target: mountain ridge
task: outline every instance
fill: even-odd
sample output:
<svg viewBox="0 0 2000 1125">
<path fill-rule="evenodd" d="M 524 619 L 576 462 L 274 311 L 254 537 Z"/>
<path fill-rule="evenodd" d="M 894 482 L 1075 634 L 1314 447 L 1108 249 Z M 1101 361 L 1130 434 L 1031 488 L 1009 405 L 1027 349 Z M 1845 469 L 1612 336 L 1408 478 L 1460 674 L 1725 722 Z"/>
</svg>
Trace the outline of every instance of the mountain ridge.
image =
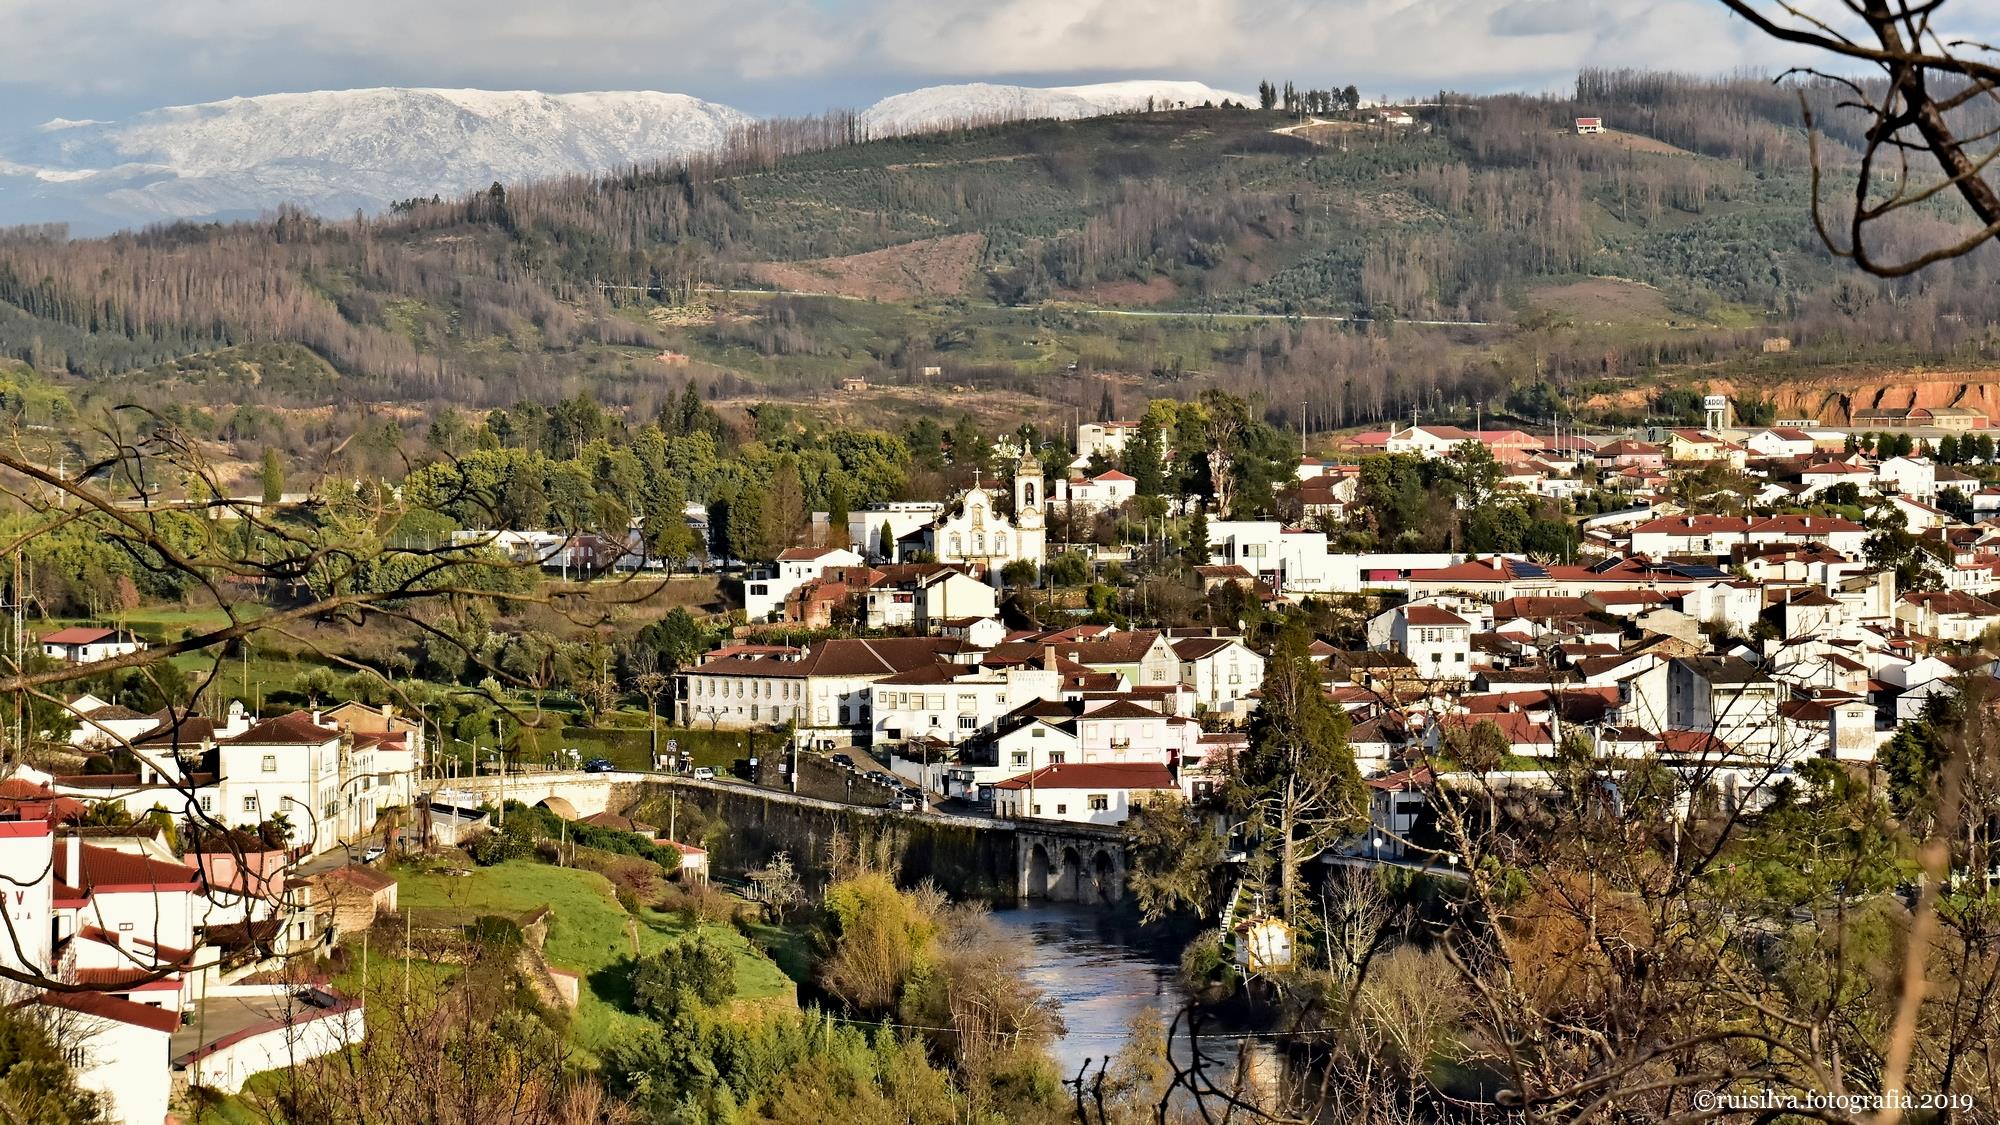
<svg viewBox="0 0 2000 1125">
<path fill-rule="evenodd" d="M 550 93 L 435 87 L 371 87 L 266 94 L 155 108 L 115 121 L 55 118 L 0 143 L 0 223 L 63 221 L 92 234 L 153 222 L 248 218 L 289 203 L 327 216 L 380 211 L 402 198 L 459 195 L 494 182 L 517 183 L 684 158 L 720 150 L 733 131 L 757 119 L 741 110 L 686 94 L 647 90 Z M 858 115 L 865 129 L 880 136 L 901 135 L 969 121 L 1078 117 L 1248 98 L 1193 81 L 1143 79 L 1056 87 L 977 83 L 924 87 L 883 98 Z"/>
</svg>

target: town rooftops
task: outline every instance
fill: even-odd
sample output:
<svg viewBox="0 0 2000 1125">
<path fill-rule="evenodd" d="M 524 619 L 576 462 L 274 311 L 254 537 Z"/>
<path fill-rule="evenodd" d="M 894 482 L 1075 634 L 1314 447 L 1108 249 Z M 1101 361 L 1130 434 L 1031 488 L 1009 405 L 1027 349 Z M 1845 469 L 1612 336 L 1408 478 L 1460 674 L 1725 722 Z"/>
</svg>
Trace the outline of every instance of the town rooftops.
<svg viewBox="0 0 2000 1125">
<path fill-rule="evenodd" d="M 831 547 L 808 548 L 804 547 L 797 547 L 784 550 L 776 557 L 781 561 L 807 561 L 823 557 L 834 553 L 839 549 Z"/>
<path fill-rule="evenodd" d="M 1979 617 L 2000 615 L 2000 608 L 1970 594 L 1958 591 L 1916 591 L 1903 594 L 1901 599 L 1904 603 L 1916 606 L 1938 615 L 1961 615 Z"/>
</svg>

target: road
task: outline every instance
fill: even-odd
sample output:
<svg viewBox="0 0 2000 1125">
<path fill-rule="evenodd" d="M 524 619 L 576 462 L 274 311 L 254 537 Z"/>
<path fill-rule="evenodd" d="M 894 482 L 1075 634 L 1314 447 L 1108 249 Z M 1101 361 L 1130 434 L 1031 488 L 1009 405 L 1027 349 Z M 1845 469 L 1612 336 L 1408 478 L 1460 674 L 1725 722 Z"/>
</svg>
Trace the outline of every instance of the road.
<svg viewBox="0 0 2000 1125">
<path fill-rule="evenodd" d="M 968 307 L 986 310 L 1026 312 L 1045 311 L 1068 312 L 1097 316 L 1164 319 L 1222 320 L 1248 322 L 1274 322 L 1303 321 L 1364 324 L 1376 322 L 1376 318 L 1322 314 L 1215 312 L 1196 310 L 1135 309 L 1057 304 L 1042 306 L 1016 306 L 973 302 Z M 873 304 L 882 302 L 848 295 L 781 289 L 742 289 L 715 287 L 697 287 L 696 293 L 728 295 L 805 297 Z M 1390 323 L 1421 326 L 1452 327 L 1502 327 L 1496 322 L 1466 320 L 1398 319 Z M 656 292 L 658 287 L 597 283 L 596 288 L 609 291 Z"/>
</svg>

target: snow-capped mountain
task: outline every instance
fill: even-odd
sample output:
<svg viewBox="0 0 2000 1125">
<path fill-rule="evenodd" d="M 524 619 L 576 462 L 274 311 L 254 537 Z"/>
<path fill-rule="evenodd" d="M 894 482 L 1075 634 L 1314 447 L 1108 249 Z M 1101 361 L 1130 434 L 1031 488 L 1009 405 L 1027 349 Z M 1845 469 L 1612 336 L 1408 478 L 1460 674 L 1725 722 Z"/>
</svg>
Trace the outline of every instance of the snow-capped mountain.
<svg viewBox="0 0 2000 1125">
<path fill-rule="evenodd" d="M 1147 109 L 1185 108 L 1228 101 L 1254 105 L 1255 96 L 1215 88 L 1199 82 L 1163 80 L 1132 80 L 1075 86 L 1039 87 L 977 83 L 928 87 L 884 98 L 861 113 L 861 122 L 871 136 L 890 136 L 959 123 L 1042 118 L 1070 119 Z"/>
<path fill-rule="evenodd" d="M 732 108 L 679 94 L 648 92 L 545 94 L 539 92 L 382 88 L 269 95 L 152 110 L 120 122 L 52 120 L 27 135 L 0 143 L 0 222 L 66 219 L 92 230 L 163 220 L 251 216 L 288 202 L 331 215 L 379 210 L 394 200 L 442 193 L 446 197 L 489 184 L 603 170 L 712 150 L 750 116 Z"/>
<path fill-rule="evenodd" d="M 378 211 L 400 198 L 457 195 L 497 181 L 511 183 L 671 159 L 713 150 L 751 116 L 729 107 L 680 94 L 641 92 L 550 94 L 528 91 L 379 88 L 266 95 L 151 110 L 122 121 L 54 119 L 21 136 L 0 139 L 0 224 L 65 220 L 83 234 L 170 220 L 254 217 L 287 202 L 329 216 Z M 1136 110 L 1252 101 L 1252 96 L 1185 81 L 1139 80 L 1047 88 L 986 84 L 936 86 L 887 97 L 862 113 L 862 124 L 871 135 L 887 136 L 960 122 L 1081 117 Z"/>
</svg>

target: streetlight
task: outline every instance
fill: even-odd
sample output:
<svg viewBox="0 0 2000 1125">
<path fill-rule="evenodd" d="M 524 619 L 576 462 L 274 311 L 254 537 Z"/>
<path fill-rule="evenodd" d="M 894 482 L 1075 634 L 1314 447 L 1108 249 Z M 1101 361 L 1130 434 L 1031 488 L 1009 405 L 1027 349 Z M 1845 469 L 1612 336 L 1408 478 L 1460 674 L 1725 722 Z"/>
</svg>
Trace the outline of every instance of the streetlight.
<svg viewBox="0 0 2000 1125">
<path fill-rule="evenodd" d="M 1371 860 L 1375 862 L 1379 862 L 1379 852 L 1385 841 L 1378 833 L 1371 836 Z"/>
</svg>

